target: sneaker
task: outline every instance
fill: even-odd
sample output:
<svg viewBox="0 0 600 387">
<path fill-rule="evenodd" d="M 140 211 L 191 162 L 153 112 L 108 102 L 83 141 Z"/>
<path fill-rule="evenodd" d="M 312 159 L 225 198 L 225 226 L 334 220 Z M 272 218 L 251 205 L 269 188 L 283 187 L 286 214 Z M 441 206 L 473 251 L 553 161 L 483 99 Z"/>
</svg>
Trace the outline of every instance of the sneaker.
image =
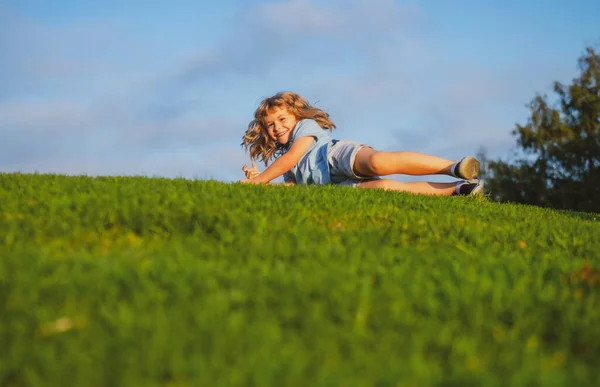
<svg viewBox="0 0 600 387">
<path fill-rule="evenodd" d="M 476 180 L 467 181 L 457 184 L 457 188 L 455 194 L 464 196 L 469 195 L 483 195 L 484 191 L 484 180 L 474 179 Z"/>
<path fill-rule="evenodd" d="M 460 160 L 452 169 L 452 174 L 456 177 L 466 180 L 471 180 L 479 178 L 480 164 L 474 157 L 468 156 Z"/>
</svg>

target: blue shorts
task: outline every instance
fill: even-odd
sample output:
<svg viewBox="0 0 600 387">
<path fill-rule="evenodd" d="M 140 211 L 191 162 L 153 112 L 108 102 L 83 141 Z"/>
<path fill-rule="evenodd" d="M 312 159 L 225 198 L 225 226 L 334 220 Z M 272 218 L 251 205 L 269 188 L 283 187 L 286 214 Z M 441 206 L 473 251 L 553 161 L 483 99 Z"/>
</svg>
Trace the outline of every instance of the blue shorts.
<svg viewBox="0 0 600 387">
<path fill-rule="evenodd" d="M 333 140 L 333 143 L 330 145 L 327 156 L 330 172 L 330 179 L 332 184 L 357 187 L 362 181 L 376 180 L 380 177 L 363 177 L 359 176 L 354 172 L 353 167 L 358 151 L 364 147 L 372 148 L 369 146 L 352 141 L 342 140 Z"/>
</svg>

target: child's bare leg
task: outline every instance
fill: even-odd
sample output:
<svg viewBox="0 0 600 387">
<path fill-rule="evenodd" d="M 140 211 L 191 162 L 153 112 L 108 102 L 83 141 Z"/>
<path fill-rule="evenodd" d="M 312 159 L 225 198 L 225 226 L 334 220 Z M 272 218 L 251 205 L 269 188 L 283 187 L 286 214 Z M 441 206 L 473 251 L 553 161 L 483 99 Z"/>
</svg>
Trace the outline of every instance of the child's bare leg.
<svg viewBox="0 0 600 387">
<path fill-rule="evenodd" d="M 418 194 L 423 194 L 445 196 L 453 195 L 456 189 L 456 182 L 452 183 L 415 182 L 403 182 L 387 179 L 383 179 L 379 180 L 369 180 L 361 182 L 357 187 L 364 188 L 378 188 L 388 190 L 403 191 Z"/>
<path fill-rule="evenodd" d="M 365 147 L 358 151 L 353 167 L 356 174 L 360 176 L 384 176 L 394 174 L 419 175 L 425 175 L 440 174 L 451 175 L 451 168 L 455 162 L 450 160 L 421 153 L 404 151 L 398 152 L 385 152 L 377 151 L 371 148 Z"/>
</svg>

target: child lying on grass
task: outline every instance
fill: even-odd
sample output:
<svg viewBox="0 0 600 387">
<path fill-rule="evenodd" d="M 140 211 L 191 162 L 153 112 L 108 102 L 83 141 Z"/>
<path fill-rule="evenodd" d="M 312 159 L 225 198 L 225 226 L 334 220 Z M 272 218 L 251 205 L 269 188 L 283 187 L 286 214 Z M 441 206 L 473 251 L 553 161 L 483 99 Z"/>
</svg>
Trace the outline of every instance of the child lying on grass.
<svg viewBox="0 0 600 387">
<path fill-rule="evenodd" d="M 328 114 L 322 110 L 314 107 L 298 94 L 291 92 L 281 92 L 262 101 L 255 113 L 255 118 L 250 123 L 244 135 L 242 144 L 249 153 L 252 160 L 261 159 L 268 167 L 261 173 L 253 160 L 251 169 L 244 165 L 242 169 L 247 177 L 241 183 L 266 184 L 282 175 L 286 184 L 332 184 L 353 186 L 363 188 L 378 188 L 422 194 L 439 195 L 471 195 L 483 193 L 484 183 L 479 177 L 479 163 L 474 157 L 465 157 L 457 162 L 434 156 L 410 151 L 390 152 L 378 151 L 369 146 L 352 141 L 331 139 L 330 133 L 335 127 Z M 380 177 L 393 174 L 422 175 L 442 174 L 460 178 L 457 182 L 446 183 L 424 182 L 401 182 Z M 276 159 L 269 165 L 270 159 Z"/>
</svg>

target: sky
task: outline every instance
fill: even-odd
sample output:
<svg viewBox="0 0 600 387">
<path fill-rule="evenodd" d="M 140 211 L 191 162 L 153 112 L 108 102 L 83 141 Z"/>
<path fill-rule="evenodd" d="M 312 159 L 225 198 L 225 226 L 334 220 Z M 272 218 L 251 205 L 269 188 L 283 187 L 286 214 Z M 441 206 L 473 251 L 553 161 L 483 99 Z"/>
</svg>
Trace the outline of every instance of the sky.
<svg viewBox="0 0 600 387">
<path fill-rule="evenodd" d="M 588 46 L 600 46 L 600 2 L 596 0 L 489 0 L 483 1 L 451 0 L 398 1 L 388 0 L 223 0 L 219 1 L 155 0 L 0 0 L 0 171 L 78 175 L 136 175 L 236 181 L 244 177 L 241 167 L 251 161 L 239 143 L 261 100 L 283 90 L 295 91 L 329 114 L 337 126 L 333 138 L 358 141 L 384 151 L 417 151 L 456 160 L 484 148 L 491 159 L 510 159 L 517 141 L 511 133 L 517 123 L 525 124 L 529 115 L 527 104 L 538 94 L 551 94 L 554 80 L 568 84 L 578 75 L 577 60 Z"/>
</svg>

